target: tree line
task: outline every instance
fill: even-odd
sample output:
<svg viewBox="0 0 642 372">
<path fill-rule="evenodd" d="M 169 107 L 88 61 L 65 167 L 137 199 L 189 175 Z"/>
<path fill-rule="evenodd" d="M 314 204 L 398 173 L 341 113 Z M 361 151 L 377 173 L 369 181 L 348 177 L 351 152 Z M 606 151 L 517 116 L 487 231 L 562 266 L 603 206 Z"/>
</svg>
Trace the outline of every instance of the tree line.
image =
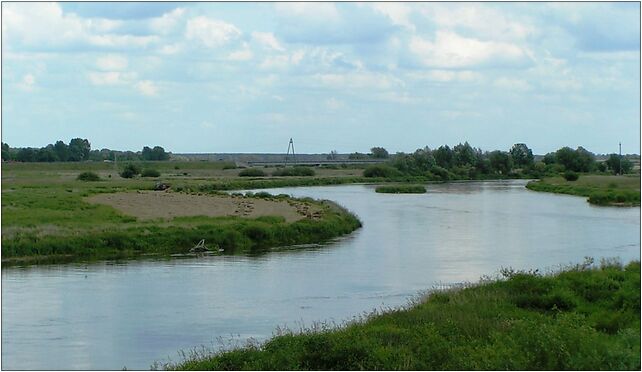
<svg viewBox="0 0 642 372">
<path fill-rule="evenodd" d="M 40 148 L 22 147 L 24 148 L 13 148 L 5 143 L 1 143 L 1 156 L 3 161 L 34 162 L 64 162 L 87 161 L 146 160 L 168 160 L 171 154 L 166 152 L 163 147 L 157 146 L 151 148 L 147 146 L 143 147 L 142 151 L 135 152 L 129 151 L 121 151 L 106 149 L 96 150 L 92 150 L 90 142 L 86 139 L 78 138 L 73 138 L 67 144 L 61 140 Z"/>
<path fill-rule="evenodd" d="M 627 159 L 616 154 L 610 154 L 607 160 L 603 162 L 596 161 L 594 154 L 580 146 L 575 149 L 568 147 L 563 147 L 554 152 L 546 154 L 541 161 L 536 161 L 531 149 L 524 143 L 516 143 L 507 151 L 496 150 L 489 152 L 476 148 L 465 142 L 452 147 L 445 145 L 435 149 L 425 147 L 412 153 L 399 152 L 394 155 L 388 155 L 387 151 L 380 147 L 374 147 L 368 157 L 389 159 L 385 164 L 370 166 L 363 175 L 374 177 L 393 177 L 404 176 L 425 177 L 442 180 L 455 179 L 478 179 L 504 177 L 530 177 L 537 178 L 548 175 L 552 175 L 567 171 L 578 172 L 597 172 L 630 173 L 632 169 L 632 163 Z"/>
</svg>

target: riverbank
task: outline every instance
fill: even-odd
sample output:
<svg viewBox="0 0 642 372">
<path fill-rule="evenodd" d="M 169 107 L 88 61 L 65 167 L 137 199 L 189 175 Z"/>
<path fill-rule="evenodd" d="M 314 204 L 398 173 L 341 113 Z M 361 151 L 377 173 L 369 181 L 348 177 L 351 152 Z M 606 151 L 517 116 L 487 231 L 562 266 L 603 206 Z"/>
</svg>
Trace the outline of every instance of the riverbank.
<svg viewBox="0 0 642 372">
<path fill-rule="evenodd" d="M 259 194 L 252 196 L 219 194 L 197 195 L 192 193 L 171 191 L 153 191 L 158 180 L 142 180 L 106 179 L 96 182 L 71 181 L 64 167 L 51 176 L 38 170 L 27 175 L 3 171 L 2 200 L 2 265 L 46 263 L 131 258 L 143 255 L 187 254 L 202 238 L 213 254 L 233 254 L 245 252 L 255 252 L 281 246 L 322 242 L 354 231 L 362 225 L 355 216 L 330 202 Z"/>
<path fill-rule="evenodd" d="M 253 345 L 215 355 L 195 355 L 180 364 L 166 365 L 166 369 L 189 370 L 445 370 L 640 370 L 640 263 L 636 261 L 623 266 L 615 262 L 606 262 L 599 266 L 579 265 L 553 275 L 542 275 L 536 272 L 501 271 L 505 280 L 498 280 L 459 290 L 437 292 L 409 307 L 374 315 L 336 329 L 325 327 L 300 333 L 285 332 L 261 345 Z"/>
<path fill-rule="evenodd" d="M 595 205 L 614 206 L 640 206 L 640 176 L 616 176 L 594 175 L 581 175 L 577 181 L 568 181 L 561 177 L 555 177 L 543 178 L 542 180 L 529 182 L 526 186 L 529 190 L 547 192 L 587 197 L 588 202 Z"/>
</svg>

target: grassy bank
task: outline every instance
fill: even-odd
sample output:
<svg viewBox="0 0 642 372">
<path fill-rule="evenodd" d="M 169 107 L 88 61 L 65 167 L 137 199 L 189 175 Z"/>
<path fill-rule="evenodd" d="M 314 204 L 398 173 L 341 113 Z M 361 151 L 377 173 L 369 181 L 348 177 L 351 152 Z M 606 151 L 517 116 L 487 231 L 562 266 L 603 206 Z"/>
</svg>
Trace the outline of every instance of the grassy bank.
<svg viewBox="0 0 642 372">
<path fill-rule="evenodd" d="M 183 187 L 173 187 L 174 191 L 198 191 L 203 180 L 187 177 L 177 181 L 163 176 L 156 179 L 123 179 L 116 176 L 108 177 L 102 172 L 100 181 L 84 182 L 76 179 L 77 175 L 89 169 L 101 170 L 106 164 L 68 164 L 44 164 L 36 163 L 3 165 L 2 179 L 2 265 L 24 262 L 40 263 L 81 260 L 126 258 L 147 254 L 167 255 L 177 253 L 187 253 L 200 239 L 205 239 L 208 247 L 225 249 L 224 254 L 265 250 L 272 247 L 297 244 L 318 243 L 351 232 L 361 225 L 356 217 L 331 203 L 308 200 L 288 200 L 297 204 L 316 204 L 321 208 L 321 213 L 313 218 L 307 218 L 294 222 L 287 222 L 280 216 L 255 218 L 198 216 L 145 220 L 126 215 L 107 205 L 87 203 L 86 197 L 100 193 L 131 192 L 153 189 L 157 180 L 175 185 L 179 182 Z M 205 168 L 195 168 L 193 164 L 179 163 L 173 166 L 167 162 L 161 162 L 157 168 L 164 170 L 186 167 L 198 173 L 213 170 L 222 171 L 224 164 L 215 165 L 203 162 Z M 236 183 L 241 188 L 254 185 L 254 179 Z M 229 187 L 239 178 L 227 178 L 224 189 Z"/>
<path fill-rule="evenodd" d="M 640 370 L 640 262 L 633 262 L 624 267 L 614 263 L 604 264 L 599 268 L 576 267 L 552 276 L 504 270 L 505 279 L 455 291 L 436 293 L 409 308 L 389 311 L 337 329 L 282 334 L 261 345 L 254 345 L 214 355 L 195 356 L 177 365 L 167 365 L 167 369 L 210 370 L 520 370 Z"/>
<path fill-rule="evenodd" d="M 393 193 L 397 194 L 402 193 L 426 193 L 426 188 L 422 185 L 388 185 L 384 186 L 379 186 L 374 190 L 378 193 Z"/>
<path fill-rule="evenodd" d="M 599 205 L 628 206 L 640 206 L 640 176 L 614 176 L 592 175 L 581 175 L 577 181 L 568 181 L 561 177 L 555 177 L 545 178 L 539 181 L 533 181 L 528 183 L 526 187 L 531 190 L 536 191 L 548 192 L 588 197 L 587 201 L 592 204 Z"/>
</svg>

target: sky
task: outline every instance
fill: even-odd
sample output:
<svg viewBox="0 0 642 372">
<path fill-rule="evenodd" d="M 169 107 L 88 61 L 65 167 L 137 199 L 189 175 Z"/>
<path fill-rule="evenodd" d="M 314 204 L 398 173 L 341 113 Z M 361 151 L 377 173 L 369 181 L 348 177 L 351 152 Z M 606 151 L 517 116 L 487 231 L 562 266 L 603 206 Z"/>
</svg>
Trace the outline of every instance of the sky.
<svg viewBox="0 0 642 372">
<path fill-rule="evenodd" d="M 581 146 L 596 153 L 615 153 L 621 141 L 623 153 L 640 153 L 640 3 L 103 3 L 2 3 L 2 140 L 13 147 L 37 146 L 78 137 L 89 139 L 93 149 L 141 150 L 143 146 L 162 146 L 171 152 L 286 152 L 291 137 L 298 153 L 363 152 L 380 145 L 392 153 L 467 142 L 484 150 L 507 150 L 515 143 L 525 143 L 538 155 L 566 146 Z"/>
</svg>

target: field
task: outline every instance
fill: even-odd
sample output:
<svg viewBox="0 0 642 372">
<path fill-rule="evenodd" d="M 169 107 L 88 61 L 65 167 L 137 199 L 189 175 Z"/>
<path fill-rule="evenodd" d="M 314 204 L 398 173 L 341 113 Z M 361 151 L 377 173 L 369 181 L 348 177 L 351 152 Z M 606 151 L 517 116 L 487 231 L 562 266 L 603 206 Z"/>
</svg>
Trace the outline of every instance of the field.
<svg viewBox="0 0 642 372">
<path fill-rule="evenodd" d="M 542 275 L 536 272 L 503 271 L 504 278 L 460 290 L 437 292 L 409 307 L 373 315 L 339 328 L 323 325 L 300 333 L 284 332 L 261 345 L 251 344 L 243 348 L 212 355 L 202 351 L 191 354 L 183 363 L 163 366 L 168 369 L 189 370 L 476 370 L 640 370 L 640 262 L 633 262 L 624 267 L 616 262 L 605 262 L 598 268 L 587 262 L 555 275 Z"/>
<path fill-rule="evenodd" d="M 601 175 L 581 175 L 577 181 L 568 181 L 561 177 L 555 177 L 545 178 L 540 181 L 535 181 L 528 183 L 527 188 L 536 191 L 540 191 L 558 193 L 588 197 L 587 201 L 592 204 L 601 205 L 624 206 L 640 206 L 640 175 L 611 176 Z"/>
<path fill-rule="evenodd" d="M 110 163 L 4 163 L 2 169 L 2 250 L 3 264 L 26 261 L 43 262 L 55 260 L 99 259 L 133 257 L 143 254 L 163 254 L 186 253 L 202 238 L 213 247 L 224 249 L 226 254 L 292 244 L 317 243 L 352 231 L 361 225 L 356 218 L 332 203 L 261 195 L 247 196 L 220 194 L 219 189 L 247 188 L 254 182 L 266 182 L 267 188 L 275 182 L 304 183 L 297 178 L 280 181 L 278 176 L 264 181 L 238 178 L 239 169 L 229 169 L 232 164 L 220 162 L 142 162 L 141 169 L 157 169 L 162 175 L 157 178 L 121 178 L 115 165 Z M 326 177 L 317 182 L 344 182 L 357 170 L 330 170 L 337 177 Z M 87 170 L 100 175 L 100 180 L 93 182 L 78 181 L 76 177 Z M 157 183 L 165 183 L 172 186 L 168 191 L 153 191 Z"/>
</svg>

